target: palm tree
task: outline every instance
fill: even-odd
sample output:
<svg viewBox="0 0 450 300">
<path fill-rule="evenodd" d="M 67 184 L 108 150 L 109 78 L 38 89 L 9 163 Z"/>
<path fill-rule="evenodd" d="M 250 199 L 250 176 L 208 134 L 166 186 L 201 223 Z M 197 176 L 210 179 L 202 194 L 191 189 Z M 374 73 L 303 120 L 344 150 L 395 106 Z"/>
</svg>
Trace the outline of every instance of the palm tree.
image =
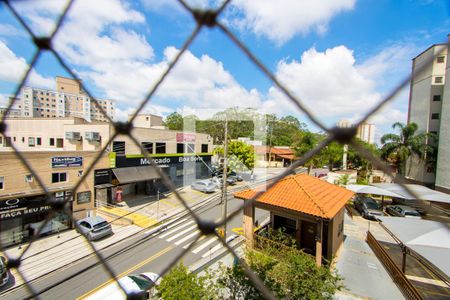
<svg viewBox="0 0 450 300">
<path fill-rule="evenodd" d="M 392 133 L 383 135 L 381 138 L 381 142 L 383 145 L 381 149 L 381 158 L 394 162 L 399 173 L 405 175 L 406 160 L 410 157 L 415 157 L 419 159 L 419 161 L 428 160 L 436 154 L 436 150 L 434 146 L 429 144 L 430 139 L 437 140 L 436 135 L 431 133 L 426 133 L 416 134 L 419 126 L 415 123 L 410 123 L 406 125 L 397 121 L 392 126 L 393 129 L 399 128 L 401 132 L 397 135 Z"/>
</svg>

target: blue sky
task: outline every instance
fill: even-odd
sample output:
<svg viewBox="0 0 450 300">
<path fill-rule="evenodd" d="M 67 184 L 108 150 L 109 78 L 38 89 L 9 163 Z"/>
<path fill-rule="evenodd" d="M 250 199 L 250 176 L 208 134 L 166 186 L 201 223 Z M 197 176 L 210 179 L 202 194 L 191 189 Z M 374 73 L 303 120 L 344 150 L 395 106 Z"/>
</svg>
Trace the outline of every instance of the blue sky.
<svg viewBox="0 0 450 300">
<path fill-rule="evenodd" d="M 434 43 L 446 42 L 450 27 L 448 1 L 440 0 L 317 0 L 299 1 L 237 0 L 231 3 L 220 17 L 220 22 L 230 28 L 280 80 L 295 95 L 329 127 L 341 119 L 357 120 L 411 71 L 411 59 Z M 117 100 L 118 119 L 124 119 L 136 106 L 165 69 L 194 27 L 193 18 L 175 1 L 76 0 L 64 26 L 54 40 L 55 47 L 96 97 Z M 280 116 L 292 114 L 316 129 L 237 48 L 220 30 L 204 28 L 146 110 L 163 115 L 176 111 L 187 114 L 193 112 L 205 118 L 216 110 L 232 106 L 252 107 L 262 112 L 275 113 Z M 0 104 L 4 105 L 24 71 L 35 49 L 29 38 L 9 11 L 0 5 Z M 56 17 L 66 2 L 58 0 L 18 1 L 13 4 L 36 34 L 47 35 L 53 27 Z M 389 131 L 394 121 L 406 121 L 408 94 L 407 86 L 384 111 L 370 119 L 378 127 L 378 136 Z M 41 57 L 27 85 L 54 89 L 54 76 L 67 75 L 52 55 L 46 54 Z M 207 0 L 186 1 L 196 7 L 217 7 L 221 1 Z"/>
</svg>

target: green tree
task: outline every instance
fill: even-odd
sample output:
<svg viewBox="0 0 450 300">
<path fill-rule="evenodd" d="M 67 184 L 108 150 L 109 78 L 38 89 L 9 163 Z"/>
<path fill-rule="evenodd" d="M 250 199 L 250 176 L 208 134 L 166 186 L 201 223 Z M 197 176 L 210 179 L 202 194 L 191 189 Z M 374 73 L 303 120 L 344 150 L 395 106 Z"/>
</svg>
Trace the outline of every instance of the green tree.
<svg viewBox="0 0 450 300">
<path fill-rule="evenodd" d="M 245 171 L 249 169 L 254 169 L 254 150 L 253 146 L 247 144 L 241 141 L 232 141 L 228 143 L 228 167 L 230 170 L 241 171 Z M 217 147 L 213 153 L 223 157 L 224 151 L 223 147 Z"/>
<path fill-rule="evenodd" d="M 298 137 L 294 143 L 293 146 L 296 156 L 302 157 L 304 155 L 308 152 L 315 148 L 319 143 L 319 141 L 324 138 L 320 135 L 322 134 L 315 133 L 305 130 Z M 314 156 L 306 162 L 304 164 L 305 167 L 308 167 L 308 173 L 310 174 L 312 168 L 321 164 L 321 159 L 319 155 Z"/>
<path fill-rule="evenodd" d="M 406 162 L 409 157 L 416 157 L 420 162 L 430 158 L 429 162 L 432 162 L 436 154 L 436 149 L 432 144 L 432 140 L 437 140 L 436 135 L 429 133 L 417 133 L 418 127 L 417 123 L 410 123 L 406 125 L 397 121 L 392 126 L 393 129 L 399 128 L 399 134 L 390 133 L 382 136 L 381 141 L 383 145 L 381 149 L 381 157 L 394 163 L 398 171 L 401 175 L 405 175 L 406 171 Z"/>
<path fill-rule="evenodd" d="M 306 125 L 298 120 L 296 117 L 289 115 L 283 117 L 279 119 L 273 114 L 269 115 L 266 115 L 267 129 L 267 139 L 266 144 L 270 146 L 292 146 L 293 144 L 299 137 L 306 127 Z"/>
<path fill-rule="evenodd" d="M 180 114 L 176 112 L 172 112 L 174 113 L 169 114 L 164 121 L 163 124 L 171 130 L 183 130 L 183 116 Z"/>
<path fill-rule="evenodd" d="M 343 146 L 336 142 L 332 142 L 326 146 L 319 152 L 318 156 L 319 156 L 318 160 L 323 164 L 327 165 L 329 170 L 332 171 L 334 167 L 343 165 L 342 164 L 343 150 Z"/>
<path fill-rule="evenodd" d="M 247 249 L 245 253 L 245 260 L 252 269 L 262 280 L 266 286 L 272 290 L 277 298 L 282 299 L 333 299 L 333 295 L 341 286 L 340 282 L 341 278 L 334 273 L 326 266 L 317 267 L 315 263 L 315 259 L 299 250 L 282 244 L 276 243 L 277 247 L 272 247 L 265 244 L 263 248 L 256 250 L 251 250 Z M 264 298 L 248 279 L 240 266 L 236 265 L 226 268 L 221 269 L 218 282 L 222 288 L 226 289 L 226 294 L 230 295 L 229 299 L 259 299 Z"/>
<path fill-rule="evenodd" d="M 185 300 L 198 299 L 213 299 L 216 297 L 217 293 L 215 286 L 212 282 L 211 278 L 208 274 L 204 276 L 199 276 L 194 273 L 192 273 L 181 263 L 173 267 L 162 279 L 159 285 L 156 286 L 157 294 L 161 299 L 174 300 L 180 300 L 187 299 Z"/>
</svg>

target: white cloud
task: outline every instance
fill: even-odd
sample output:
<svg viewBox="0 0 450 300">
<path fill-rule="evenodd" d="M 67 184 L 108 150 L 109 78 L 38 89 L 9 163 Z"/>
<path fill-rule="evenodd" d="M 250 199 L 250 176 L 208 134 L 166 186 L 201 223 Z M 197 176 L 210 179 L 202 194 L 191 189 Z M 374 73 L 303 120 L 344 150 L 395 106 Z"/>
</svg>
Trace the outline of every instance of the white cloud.
<svg viewBox="0 0 450 300">
<path fill-rule="evenodd" d="M 9 24 L 0 24 L 0 36 L 20 37 L 26 36 L 23 30 L 19 30 L 19 29 Z"/>
<path fill-rule="evenodd" d="M 327 26 L 332 17 L 344 11 L 353 9 L 355 4 L 356 0 L 308 0 L 304 1 L 292 0 L 282 0 L 278 1 L 266 0 L 253 1 L 245 0 L 236 0 L 231 3 L 236 10 L 228 15 L 228 21 L 239 28 L 249 30 L 258 35 L 262 35 L 279 44 L 283 43 L 298 34 L 306 34 L 312 31 L 322 34 L 327 30 Z"/>
<path fill-rule="evenodd" d="M 14 52 L 4 43 L 0 39 L 0 80 L 12 83 L 19 83 L 26 71 L 28 67 L 26 60 L 22 57 L 16 56 Z M 41 75 L 34 70 L 32 70 L 27 83 L 29 85 L 44 88 L 54 88 L 54 80 L 50 78 L 45 77 Z"/>
<path fill-rule="evenodd" d="M 276 75 L 295 95 L 299 97 L 306 106 L 314 113 L 322 118 L 337 117 L 343 117 L 366 109 L 372 106 L 381 98 L 374 88 L 375 82 L 362 74 L 355 63 L 352 51 L 344 46 L 338 46 L 319 53 L 315 48 L 305 51 L 302 55 L 300 61 L 282 61 L 277 65 Z M 278 101 L 281 93 L 276 90 L 272 89 L 270 95 L 274 101 Z"/>
</svg>

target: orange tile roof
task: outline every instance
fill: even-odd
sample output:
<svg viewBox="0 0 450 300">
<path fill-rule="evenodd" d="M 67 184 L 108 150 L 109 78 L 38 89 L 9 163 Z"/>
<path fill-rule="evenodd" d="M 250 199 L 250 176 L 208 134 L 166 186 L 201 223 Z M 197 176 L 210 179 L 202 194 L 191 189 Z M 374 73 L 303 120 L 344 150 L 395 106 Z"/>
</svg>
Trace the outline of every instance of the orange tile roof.
<svg viewBox="0 0 450 300">
<path fill-rule="evenodd" d="M 263 203 L 315 216 L 326 219 L 331 219 L 343 208 L 346 203 L 354 194 L 354 193 L 346 189 L 305 174 L 290 175 L 281 180 L 257 199 L 257 203 Z M 248 200 L 252 199 L 261 188 L 251 189 L 237 192 L 233 195 L 238 199 Z"/>
<path fill-rule="evenodd" d="M 270 149 L 271 153 L 272 153 L 276 155 L 293 155 L 294 153 L 292 149 L 286 148 L 277 148 L 273 147 Z"/>
</svg>

